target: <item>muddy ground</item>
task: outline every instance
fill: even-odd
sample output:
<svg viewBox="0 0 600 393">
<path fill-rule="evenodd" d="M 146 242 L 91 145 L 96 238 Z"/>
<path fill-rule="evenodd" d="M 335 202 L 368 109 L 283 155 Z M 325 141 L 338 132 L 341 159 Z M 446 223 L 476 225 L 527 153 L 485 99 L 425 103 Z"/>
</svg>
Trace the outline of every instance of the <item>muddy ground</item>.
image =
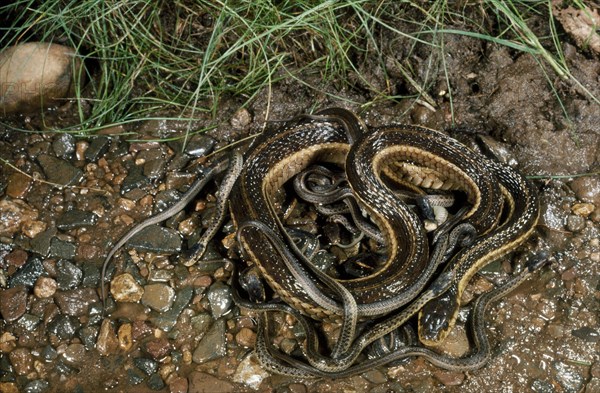
<svg viewBox="0 0 600 393">
<path fill-rule="evenodd" d="M 600 161 L 600 106 L 571 81 L 561 80 L 548 70 L 555 92 L 538 64 L 531 56 L 465 37 L 446 35 L 445 54 L 453 101 L 446 90 L 444 70 L 439 69 L 429 91 L 436 106 L 422 105 L 413 99 L 377 101 L 363 109 L 359 105 L 374 99 L 358 82 L 340 91 L 331 86 L 322 86 L 314 75 L 305 75 L 303 80 L 321 88 L 319 93 L 291 79 L 283 79 L 244 110 L 236 97 L 224 99 L 218 115 L 219 127 L 209 134 L 218 144 L 196 136 L 183 155 L 177 142 L 157 143 L 153 139 L 182 135 L 188 124 L 165 121 L 149 121 L 124 129 L 105 130 L 104 135 L 132 131 L 133 135 L 89 138 L 48 132 L 74 109 L 67 107 L 44 116 L 18 116 L 5 121 L 32 132 L 18 132 L 3 124 L 0 134 L 0 157 L 8 163 L 0 166 L 0 199 L 3 231 L 0 235 L 0 309 L 0 392 L 59 392 L 138 392 L 153 391 L 190 392 L 565 392 L 600 392 L 600 179 L 597 173 Z M 360 113 L 370 126 L 402 122 L 442 129 L 468 144 L 478 133 L 492 137 L 504 152 L 501 157 L 535 180 L 542 204 L 542 218 L 533 239 L 516 253 L 487 269 L 485 275 L 474 280 L 470 297 L 507 277 L 512 261 L 517 265 L 532 251 L 545 246 L 552 252 L 551 262 L 516 291 L 493 306 L 486 316 L 493 360 L 481 370 L 465 373 L 440 370 L 422 359 L 340 380 L 300 380 L 264 373 L 250 358 L 256 327 L 252 318 L 229 303 L 227 281 L 231 266 L 181 267 L 174 257 L 190 235 L 213 209 L 216 184 L 212 184 L 195 205 L 165 223 L 156 243 L 121 249 L 108 272 L 112 279 L 127 271 L 147 296 L 133 303 L 109 302 L 110 315 L 104 317 L 98 292 L 100 268 L 107 251 L 129 228 L 176 199 L 192 181 L 205 160 L 202 153 L 262 130 L 266 121 L 280 120 L 329 106 L 342 106 Z M 600 97 L 600 62 L 565 41 L 564 48 L 572 74 L 596 97 Z M 386 79 L 376 63 L 364 68 L 371 84 L 389 85 L 393 93 L 415 93 L 390 65 Z M 295 347 L 298 330 L 286 325 L 280 330 L 281 344 Z M 413 69 L 426 70 L 427 48 L 422 48 L 409 59 Z M 454 345 L 464 345 L 464 331 L 457 330 Z M 198 119 L 197 127 L 210 123 L 208 119 Z M 596 176 L 572 176 L 596 171 Z M 227 253 L 220 242 L 215 251 Z"/>
</svg>

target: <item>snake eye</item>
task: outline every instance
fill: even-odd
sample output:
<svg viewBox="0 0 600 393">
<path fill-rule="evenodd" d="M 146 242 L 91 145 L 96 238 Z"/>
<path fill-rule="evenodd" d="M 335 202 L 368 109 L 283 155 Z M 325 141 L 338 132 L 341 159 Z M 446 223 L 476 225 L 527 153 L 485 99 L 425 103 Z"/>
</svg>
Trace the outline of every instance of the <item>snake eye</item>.
<svg viewBox="0 0 600 393">
<path fill-rule="evenodd" d="M 454 317 L 457 306 L 454 296 L 443 296 L 435 299 L 426 304 L 421 311 L 419 322 L 419 336 L 422 342 L 429 345 L 438 344 L 444 340 L 450 328 L 450 324 Z"/>
</svg>

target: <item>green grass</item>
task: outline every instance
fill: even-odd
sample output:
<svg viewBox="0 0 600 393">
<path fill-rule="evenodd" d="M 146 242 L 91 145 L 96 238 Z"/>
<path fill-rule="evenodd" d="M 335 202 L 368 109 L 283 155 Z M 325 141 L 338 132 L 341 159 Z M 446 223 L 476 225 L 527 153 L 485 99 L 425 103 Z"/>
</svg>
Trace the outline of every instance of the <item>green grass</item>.
<svg viewBox="0 0 600 393">
<path fill-rule="evenodd" d="M 569 72 L 547 1 L 506 1 L 490 0 L 459 8 L 456 2 L 439 1 L 429 2 L 350 0 L 308 1 L 218 1 L 180 0 L 174 2 L 80 0 L 18 0 L 0 10 L 12 23 L 1 28 L 0 48 L 30 40 L 56 42 L 75 47 L 88 66 L 85 70 L 89 84 L 78 88 L 79 117 L 72 130 L 92 131 L 113 124 L 125 124 L 155 116 L 188 120 L 202 116 L 216 119 L 222 97 L 234 97 L 242 107 L 257 99 L 270 103 L 271 87 L 284 78 L 292 78 L 320 92 L 327 85 L 365 89 L 368 101 L 353 103 L 367 107 L 380 100 L 398 100 L 407 96 L 435 106 L 432 89 L 437 79 L 436 70 L 442 69 L 449 87 L 451 79 L 444 62 L 445 37 L 450 34 L 460 34 L 488 41 L 536 57 L 544 69 L 583 87 Z M 400 61 L 385 42 L 399 42 L 409 48 L 409 59 L 414 49 L 425 46 L 431 51 L 430 68 L 424 72 L 411 69 L 410 62 Z M 390 60 L 401 73 L 410 89 L 402 95 L 394 92 L 387 70 Z M 545 37 L 537 36 L 529 26 L 531 16 L 548 18 L 552 33 Z M 363 69 L 374 63 L 382 70 L 384 85 L 372 84 Z M 306 75 L 316 75 L 316 84 L 307 81 Z M 343 99 L 328 88 L 326 92 L 336 99 Z M 475 21 L 464 15 L 480 15 Z M 447 88 L 450 100 L 452 105 L 452 88 Z"/>
</svg>

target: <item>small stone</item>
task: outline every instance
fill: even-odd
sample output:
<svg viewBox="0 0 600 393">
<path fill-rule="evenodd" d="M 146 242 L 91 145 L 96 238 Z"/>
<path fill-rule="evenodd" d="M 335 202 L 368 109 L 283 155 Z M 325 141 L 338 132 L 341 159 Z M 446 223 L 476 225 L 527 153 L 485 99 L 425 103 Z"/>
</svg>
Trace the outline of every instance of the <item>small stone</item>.
<svg viewBox="0 0 600 393">
<path fill-rule="evenodd" d="M 163 175 L 165 170 L 166 164 L 163 158 L 158 158 L 160 159 L 155 159 L 145 162 L 143 169 L 143 175 L 151 179 L 155 179 Z"/>
<path fill-rule="evenodd" d="M 242 346 L 249 348 L 254 348 L 256 341 L 256 333 L 252 330 L 246 327 L 241 329 L 240 330 L 236 335 L 235 338 L 237 343 Z"/>
<path fill-rule="evenodd" d="M 45 270 L 41 259 L 35 256 L 30 256 L 24 266 L 11 276 L 9 277 L 8 284 L 9 287 L 13 287 L 23 285 L 27 287 L 33 287 L 35 283 L 40 276 L 45 273 Z"/>
<path fill-rule="evenodd" d="M 206 155 L 211 152 L 215 144 L 215 140 L 205 135 L 193 135 L 189 140 L 185 148 L 185 153 L 191 156 L 196 157 L 201 157 Z"/>
<path fill-rule="evenodd" d="M 34 220 L 32 221 L 28 221 L 23 224 L 22 229 L 23 234 L 32 239 L 36 237 L 37 235 L 46 230 L 47 226 L 46 222 Z"/>
<path fill-rule="evenodd" d="M 42 379 L 38 379 L 30 382 L 25 386 L 24 393 L 42 393 L 46 392 L 49 388 L 50 386 L 49 382 L 46 381 Z"/>
<path fill-rule="evenodd" d="M 34 315 L 25 313 L 17 322 L 18 326 L 22 328 L 27 331 L 31 332 L 38 326 L 41 321 L 41 317 Z"/>
<path fill-rule="evenodd" d="M 200 341 L 193 354 L 193 361 L 199 364 L 225 356 L 226 352 L 225 329 L 226 325 L 225 320 L 221 318 L 215 321 L 211 327 Z"/>
<path fill-rule="evenodd" d="M 119 344 L 119 348 L 123 351 L 128 352 L 132 348 L 133 344 L 132 329 L 132 325 L 129 323 L 125 323 L 119 327 L 117 335 Z"/>
<path fill-rule="evenodd" d="M 84 360 L 86 356 L 86 349 L 84 345 L 79 343 L 74 343 L 69 345 L 63 354 L 63 358 L 66 364 L 73 366 L 77 366 L 81 364 Z"/>
<path fill-rule="evenodd" d="M 591 203 L 577 203 L 571 207 L 572 212 L 576 215 L 583 217 L 587 217 L 592 213 L 594 212 L 595 208 L 595 206 Z"/>
<path fill-rule="evenodd" d="M 600 332 L 596 329 L 586 326 L 585 326 L 578 329 L 572 330 L 572 335 L 587 342 L 596 342 L 600 341 Z"/>
<path fill-rule="evenodd" d="M 26 263 L 28 256 L 27 252 L 21 249 L 16 249 L 11 252 L 4 257 L 4 259 L 5 263 L 9 266 L 13 266 L 17 268 L 21 267 Z"/>
<path fill-rule="evenodd" d="M 60 339 L 69 339 L 73 337 L 78 329 L 80 328 L 81 324 L 78 319 L 74 317 L 62 314 L 58 314 L 47 326 L 47 330 L 51 333 L 55 335 Z"/>
<path fill-rule="evenodd" d="M 169 393 L 187 393 L 189 384 L 187 379 L 182 377 L 176 377 L 171 379 L 170 379 L 168 383 L 169 389 Z"/>
<path fill-rule="evenodd" d="M 380 371 L 376 369 L 373 369 L 368 371 L 361 375 L 365 378 L 365 379 L 374 384 L 381 384 L 387 382 L 387 378 L 385 374 Z"/>
<path fill-rule="evenodd" d="M 131 369 L 127 370 L 128 381 L 130 385 L 137 385 L 141 383 L 144 379 L 145 377 L 141 371 L 136 369 Z"/>
<path fill-rule="evenodd" d="M 24 199 L 30 189 L 32 183 L 32 179 L 28 176 L 19 172 L 14 172 L 9 176 L 6 190 L 6 194 L 12 198 Z"/>
<path fill-rule="evenodd" d="M 16 338 L 12 333 L 8 332 L 3 332 L 0 336 L 0 353 L 8 353 L 12 351 L 16 346 Z M 0 374 L 2 372 L 1 368 L 0 370 Z"/>
<path fill-rule="evenodd" d="M 57 233 L 57 229 L 55 227 L 51 227 L 44 231 L 40 233 L 31 240 L 30 245 L 32 251 L 43 256 L 48 256 L 50 249 L 50 245 L 53 238 Z"/>
<path fill-rule="evenodd" d="M 209 374 L 197 371 L 190 372 L 189 381 L 189 389 L 188 393 L 232 393 L 236 391 L 234 385 L 227 381 L 219 379 Z"/>
<path fill-rule="evenodd" d="M 25 286 L 17 286 L 15 287 L 0 291 L 0 313 L 5 321 L 10 322 L 17 320 L 24 314 L 27 308 L 27 298 L 28 292 Z"/>
<path fill-rule="evenodd" d="M 49 277 L 42 277 L 44 276 L 38 278 L 35 284 L 34 289 L 34 293 L 36 297 L 43 298 L 47 298 L 52 297 L 55 293 L 57 289 L 57 282 L 53 279 Z"/>
<path fill-rule="evenodd" d="M 585 220 L 583 217 L 576 215 L 569 215 L 567 218 L 567 229 L 572 232 L 578 232 L 582 230 L 585 226 Z"/>
<path fill-rule="evenodd" d="M 154 360 L 160 360 L 166 356 L 171 350 L 171 345 L 166 338 L 156 338 L 151 340 L 144 343 L 144 348 L 146 353 L 150 355 Z"/>
<path fill-rule="evenodd" d="M 9 353 L 9 359 L 11 363 L 14 370 L 15 374 L 20 375 L 27 375 L 32 371 L 33 367 L 33 357 L 29 349 L 23 348 L 18 348 Z"/>
<path fill-rule="evenodd" d="M 233 378 L 234 382 L 241 383 L 255 390 L 257 390 L 264 379 L 268 378 L 270 376 L 268 372 L 262 368 L 253 352 L 246 356 L 238 366 Z"/>
<path fill-rule="evenodd" d="M 448 336 L 444 342 L 443 346 L 440 348 L 444 354 L 454 357 L 459 358 L 465 356 L 470 349 L 469 342 L 464 326 L 456 324 L 453 329 L 449 332 Z"/>
<path fill-rule="evenodd" d="M 152 390 L 157 391 L 163 389 L 165 386 L 164 382 L 161 377 L 158 373 L 155 373 L 148 378 L 147 383 L 148 387 Z"/>
<path fill-rule="evenodd" d="M 144 291 L 143 295 L 141 299 L 141 303 L 157 311 L 162 312 L 169 310 L 173 303 L 175 298 L 175 291 L 170 286 L 160 283 L 155 284 L 151 284 L 144 287 Z"/>
<path fill-rule="evenodd" d="M 96 343 L 96 348 L 101 355 L 106 356 L 116 353 L 119 345 L 118 339 L 114 331 L 111 321 L 108 319 L 103 319 Z"/>
<path fill-rule="evenodd" d="M 83 175 L 83 172 L 66 161 L 46 154 L 41 154 L 37 159 L 39 161 L 48 181 L 63 186 L 74 185 L 80 181 Z"/>
<path fill-rule="evenodd" d="M 81 282 L 83 274 L 82 270 L 77 266 L 70 262 L 66 260 L 61 259 L 56 263 L 57 273 L 56 281 L 60 290 L 66 290 L 74 288 L 78 286 Z"/>
<path fill-rule="evenodd" d="M 556 381 L 560 384 L 564 391 L 573 392 L 577 392 L 581 391 L 585 380 L 580 367 L 573 366 L 565 363 L 559 362 L 553 363 L 551 372 L 555 373 L 555 377 Z"/>
<path fill-rule="evenodd" d="M 92 226 L 96 224 L 98 217 L 94 213 L 77 209 L 73 209 L 65 212 L 57 219 L 56 224 L 59 229 L 65 231 L 74 229 L 82 227 Z"/>
<path fill-rule="evenodd" d="M 48 252 L 48 256 L 55 258 L 60 258 L 69 260 L 73 259 L 76 253 L 77 246 L 75 244 L 68 241 L 62 240 L 58 238 L 52 238 L 50 242 L 50 247 Z"/>
<path fill-rule="evenodd" d="M 251 123 L 252 119 L 252 117 L 249 111 L 245 108 L 239 108 L 235 113 L 231 119 L 230 122 L 233 128 L 237 129 L 241 129 L 247 126 Z"/>
<path fill-rule="evenodd" d="M 159 363 L 154 360 L 146 358 L 134 358 L 133 361 L 134 365 L 142 371 L 148 376 L 158 371 L 158 364 Z"/>
<path fill-rule="evenodd" d="M 38 216 L 38 211 L 23 201 L 15 199 L 2 199 L 0 202 L 0 236 L 11 237 L 20 230 L 22 226 L 29 221 L 37 220 Z"/>
<path fill-rule="evenodd" d="M 213 317 L 217 319 L 228 312 L 231 307 L 233 302 L 232 297 L 231 288 L 225 284 L 217 280 L 209 289 L 207 295 L 211 309 Z"/>
<path fill-rule="evenodd" d="M 144 229 L 130 239 L 127 243 L 129 247 L 139 250 L 153 252 L 163 254 L 169 254 L 176 253 L 181 251 L 182 241 L 176 230 L 169 228 L 162 227 L 157 225 L 153 225 Z"/>
<path fill-rule="evenodd" d="M 87 149 L 85 150 L 85 154 L 84 156 L 87 161 L 91 162 L 95 162 L 103 155 L 107 152 L 110 145 L 110 139 L 105 136 L 100 136 L 93 138 Z"/>
<path fill-rule="evenodd" d="M 129 170 L 129 172 L 121 184 L 121 189 L 120 191 L 121 195 L 125 195 L 134 190 L 138 190 L 144 187 L 150 183 L 149 179 L 142 174 L 142 169 L 136 166 L 132 166 Z"/>
<path fill-rule="evenodd" d="M 289 393 L 307 393 L 308 391 L 306 385 L 299 383 L 293 383 L 289 385 L 287 387 Z"/>
<path fill-rule="evenodd" d="M 570 183 L 570 187 L 575 193 L 578 199 L 582 201 L 592 203 L 597 206 L 600 206 L 600 179 L 596 176 L 584 176 L 576 179 Z"/>
<path fill-rule="evenodd" d="M 185 287 L 178 291 L 176 297 L 169 310 L 160 314 L 156 317 L 151 318 L 151 320 L 157 327 L 166 332 L 169 332 L 176 324 L 179 316 L 192 299 L 193 295 L 193 289 L 190 287 Z"/>
<path fill-rule="evenodd" d="M 67 133 L 59 133 L 52 143 L 52 148 L 56 156 L 61 158 L 68 159 L 75 151 L 75 138 L 71 134 Z"/>
<path fill-rule="evenodd" d="M 139 302 L 143 295 L 144 290 L 135 280 L 133 276 L 129 273 L 124 273 L 113 278 L 111 282 L 110 290 L 116 302 Z"/>
<path fill-rule="evenodd" d="M 15 383 L 9 382 L 0 382 L 0 392 L 5 393 L 19 393 L 19 389 Z"/>
<path fill-rule="evenodd" d="M 464 381 L 465 377 L 464 373 L 460 372 L 440 371 L 436 371 L 433 375 L 439 381 L 446 386 L 459 386 Z"/>
<path fill-rule="evenodd" d="M 91 350 L 95 348 L 100 329 L 99 324 L 94 326 L 86 326 L 79 330 L 78 336 L 83 344 L 87 348 L 85 349 Z"/>
<path fill-rule="evenodd" d="M 191 318 L 191 325 L 194 330 L 194 335 L 198 336 L 206 332 L 213 322 L 213 318 L 209 314 L 205 313 L 201 313 Z"/>
</svg>

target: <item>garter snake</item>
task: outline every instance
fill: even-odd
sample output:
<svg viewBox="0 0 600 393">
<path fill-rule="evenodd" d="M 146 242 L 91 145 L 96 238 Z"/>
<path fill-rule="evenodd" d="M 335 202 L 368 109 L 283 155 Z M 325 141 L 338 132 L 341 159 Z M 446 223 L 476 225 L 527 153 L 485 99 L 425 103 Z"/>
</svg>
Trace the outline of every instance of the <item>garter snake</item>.
<svg viewBox="0 0 600 393">
<path fill-rule="evenodd" d="M 421 310 L 419 321 L 419 338 L 422 343 L 429 345 L 437 345 L 443 341 L 453 326 L 459 310 L 461 297 L 469 281 L 477 271 L 489 263 L 502 257 L 521 245 L 532 233 L 537 223 L 539 215 L 539 203 L 537 199 L 536 190 L 530 182 L 522 176 L 508 167 L 491 160 L 486 160 L 486 164 L 500 183 L 508 203 L 508 212 L 506 220 L 496 229 L 486 236 L 480 238 L 472 246 L 462 250 L 448 263 L 446 269 L 455 271 L 455 282 L 446 292 L 430 302 Z"/>
<path fill-rule="evenodd" d="M 469 355 L 461 358 L 456 358 L 438 353 L 428 348 L 416 345 L 402 347 L 386 355 L 357 364 L 340 371 L 330 372 L 323 371 L 271 348 L 266 341 L 266 315 L 261 315 L 257 337 L 257 357 L 266 368 L 273 372 L 300 378 L 344 378 L 363 373 L 369 370 L 400 360 L 415 356 L 421 356 L 436 366 L 448 370 L 462 372 L 479 369 L 489 362 L 491 355 L 491 351 L 489 341 L 485 333 L 485 313 L 490 304 L 505 296 L 519 286 L 547 262 L 546 254 L 542 253 L 530 261 L 520 272 L 498 287 L 478 297 L 472 306 L 469 321 L 469 325 L 472 336 L 472 347 Z M 293 314 L 295 310 L 271 306 L 273 307 L 263 309 L 263 314 L 267 311 L 281 311 Z M 310 332 L 310 326 L 299 319 L 305 329 Z M 256 308 L 253 303 L 245 302 L 245 307 Z"/>
</svg>

